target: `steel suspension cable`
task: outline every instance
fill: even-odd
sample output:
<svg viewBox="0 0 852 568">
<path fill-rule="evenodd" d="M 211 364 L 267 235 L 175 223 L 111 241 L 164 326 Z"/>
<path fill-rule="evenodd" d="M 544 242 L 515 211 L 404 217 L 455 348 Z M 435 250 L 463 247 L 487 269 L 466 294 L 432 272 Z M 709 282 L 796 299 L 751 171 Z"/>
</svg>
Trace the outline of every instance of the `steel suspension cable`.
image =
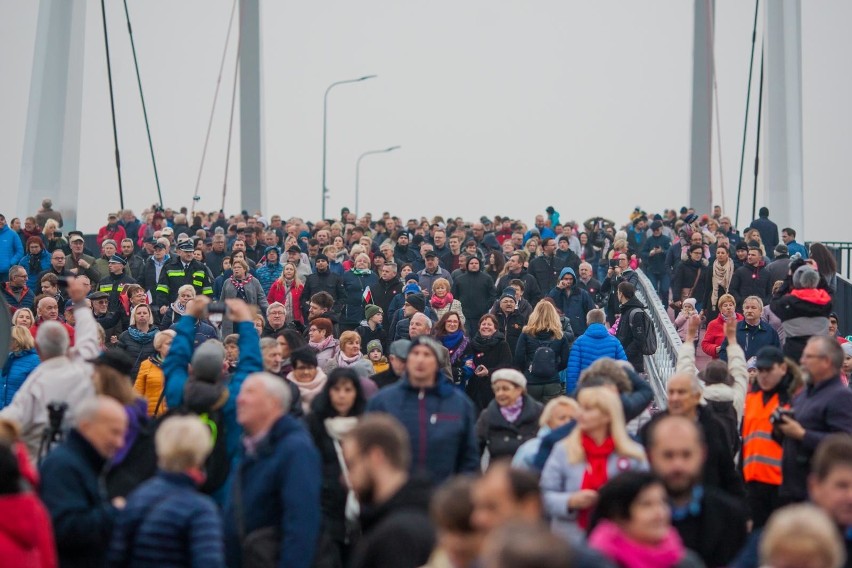
<svg viewBox="0 0 852 568">
<path fill-rule="evenodd" d="M 210 137 L 212 129 L 213 120 L 217 103 L 228 48 L 230 40 L 232 27 L 237 4 L 238 0 L 234 0 L 227 29 L 225 42 L 215 89 L 213 102 L 208 123 L 207 131 L 204 144 L 193 198 L 192 209 L 194 213 L 194 207 L 199 198 L 200 184 L 204 166 Z M 237 60 L 239 59 L 239 55 L 237 55 Z"/>
<path fill-rule="evenodd" d="M 758 179 L 760 143 L 761 133 L 762 105 L 763 99 L 764 75 L 764 65 L 765 61 L 764 54 L 764 46 L 762 46 L 761 55 L 761 62 L 759 86 L 759 95 L 758 106 L 757 125 L 756 148 L 755 152 L 754 173 L 753 204 L 752 209 L 752 219 L 756 219 L 756 210 Z"/>
<path fill-rule="evenodd" d="M 148 142 L 160 207 L 163 208 L 163 201 L 160 183 L 151 134 L 147 112 L 147 108 L 144 96 L 134 38 L 131 25 L 127 0 L 123 0 L 124 7 L 129 35 L 138 87 L 141 101 Z"/>
<path fill-rule="evenodd" d="M 745 153 L 749 112 L 750 106 L 750 97 L 753 72 L 753 68 L 756 40 L 756 36 L 759 8 L 759 0 L 755 0 L 755 11 L 752 38 L 751 52 L 747 90 L 747 94 L 744 123 L 741 155 L 735 216 L 735 228 L 739 226 L 739 216 Z"/>
<path fill-rule="evenodd" d="M 107 23 L 105 9 L 105 0 L 101 0 L 102 21 L 104 34 L 105 47 L 111 110 L 112 126 L 115 150 L 115 157 L 119 189 L 120 205 L 121 209 L 124 209 L 123 185 L 122 182 L 121 168 L 117 130 L 114 98 L 113 83 L 111 69 L 110 51 L 109 47 Z"/>
<path fill-rule="evenodd" d="M 229 168 L 231 153 L 231 145 L 234 122 L 234 117 L 237 85 L 239 78 L 239 69 L 241 46 L 240 36 L 238 34 L 238 43 L 234 73 L 234 80 L 232 90 L 232 96 L 230 112 L 228 136 L 227 143 L 225 167 L 223 185 L 221 210 L 224 211 L 227 188 Z"/>
</svg>

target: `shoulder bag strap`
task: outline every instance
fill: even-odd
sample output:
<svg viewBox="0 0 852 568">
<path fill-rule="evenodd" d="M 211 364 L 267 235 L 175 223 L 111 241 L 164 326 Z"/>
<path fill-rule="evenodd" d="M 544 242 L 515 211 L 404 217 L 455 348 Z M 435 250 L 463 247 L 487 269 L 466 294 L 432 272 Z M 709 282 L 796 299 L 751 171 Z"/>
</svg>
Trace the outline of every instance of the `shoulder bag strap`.
<svg viewBox="0 0 852 568">
<path fill-rule="evenodd" d="M 692 286 L 689 288 L 689 292 L 684 299 L 691 297 L 694 290 L 697 285 L 697 284 L 702 273 L 702 266 L 699 266 L 697 270 L 695 279 Z"/>
</svg>

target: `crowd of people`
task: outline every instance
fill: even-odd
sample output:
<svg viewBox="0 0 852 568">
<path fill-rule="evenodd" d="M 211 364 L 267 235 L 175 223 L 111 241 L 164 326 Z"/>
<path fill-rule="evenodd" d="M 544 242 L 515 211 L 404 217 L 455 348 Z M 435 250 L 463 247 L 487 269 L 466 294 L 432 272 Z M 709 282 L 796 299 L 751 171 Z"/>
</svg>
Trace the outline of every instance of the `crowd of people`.
<svg viewBox="0 0 852 568">
<path fill-rule="evenodd" d="M 46 199 L 35 216 L 9 221 L 0 214 L 0 289 L 11 319 L 11 345 L 0 375 L 0 555 L 3 566 L 82 566 L 479 567 L 852 567 L 852 390 L 852 343 L 840 336 L 832 302 L 837 287 L 835 259 L 825 245 L 799 245 L 794 228 L 777 229 L 766 209 L 740 234 L 718 207 L 704 216 L 686 207 L 651 215 L 636 207 L 623 226 L 602 217 L 564 222 L 551 206 L 530 225 L 505 217 L 409 219 L 342 212 L 339 219 L 310 222 L 278 215 L 206 213 L 151 207 L 138 219 L 129 209 L 109 214 L 90 251 L 82 231 L 62 232 L 62 215 Z M 682 341 L 674 374 L 663 378 L 667 397 L 655 401 L 644 360 L 658 349 L 654 311 L 666 310 Z M 656 308 L 643 303 L 640 287 L 653 297 Z"/>
</svg>

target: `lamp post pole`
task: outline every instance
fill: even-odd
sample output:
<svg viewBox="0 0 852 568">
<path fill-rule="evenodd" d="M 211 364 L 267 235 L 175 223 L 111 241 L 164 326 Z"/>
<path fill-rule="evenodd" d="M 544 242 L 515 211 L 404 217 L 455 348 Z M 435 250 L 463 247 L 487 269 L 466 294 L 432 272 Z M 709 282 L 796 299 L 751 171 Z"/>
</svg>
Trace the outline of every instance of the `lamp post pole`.
<svg viewBox="0 0 852 568">
<path fill-rule="evenodd" d="M 359 215 L 359 196 L 360 174 L 360 168 L 361 160 L 366 156 L 374 154 L 388 153 L 401 148 L 402 147 L 398 145 L 383 149 L 368 151 L 361 154 L 357 160 L 356 165 L 355 201 L 355 214 L 357 219 Z"/>
<path fill-rule="evenodd" d="M 332 88 L 339 85 L 359 82 L 377 77 L 377 75 L 368 75 L 360 77 L 361 78 L 339 81 L 335 82 L 328 86 L 324 95 L 323 118 L 323 143 L 322 166 L 322 188 L 321 219 L 325 219 L 326 215 L 326 201 L 328 190 L 326 184 L 327 139 L 327 118 L 328 96 Z"/>
</svg>

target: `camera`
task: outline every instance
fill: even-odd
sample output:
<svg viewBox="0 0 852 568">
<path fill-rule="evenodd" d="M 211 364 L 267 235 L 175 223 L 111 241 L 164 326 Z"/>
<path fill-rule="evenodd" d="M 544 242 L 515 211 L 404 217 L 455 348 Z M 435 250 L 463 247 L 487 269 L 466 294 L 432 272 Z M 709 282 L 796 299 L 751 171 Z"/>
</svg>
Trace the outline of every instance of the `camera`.
<svg viewBox="0 0 852 568">
<path fill-rule="evenodd" d="M 60 238 L 64 235 L 63 234 L 61 231 L 55 231 L 54 234 L 55 237 Z"/>
<path fill-rule="evenodd" d="M 610 268 L 614 268 L 618 267 L 619 263 L 619 260 L 617 259 L 610 259 L 609 262 L 609 266 Z"/>
<path fill-rule="evenodd" d="M 60 431 L 61 429 L 65 414 L 68 408 L 68 404 L 64 402 L 60 402 L 52 401 L 47 406 L 50 429 L 54 431 Z"/>
<path fill-rule="evenodd" d="M 207 307 L 208 314 L 224 314 L 227 310 L 227 306 L 225 302 L 211 302 Z"/>
<path fill-rule="evenodd" d="M 774 425 L 783 423 L 785 416 L 793 419 L 795 415 L 793 410 L 788 408 L 779 408 L 774 411 L 770 417 L 770 423 Z"/>
</svg>

